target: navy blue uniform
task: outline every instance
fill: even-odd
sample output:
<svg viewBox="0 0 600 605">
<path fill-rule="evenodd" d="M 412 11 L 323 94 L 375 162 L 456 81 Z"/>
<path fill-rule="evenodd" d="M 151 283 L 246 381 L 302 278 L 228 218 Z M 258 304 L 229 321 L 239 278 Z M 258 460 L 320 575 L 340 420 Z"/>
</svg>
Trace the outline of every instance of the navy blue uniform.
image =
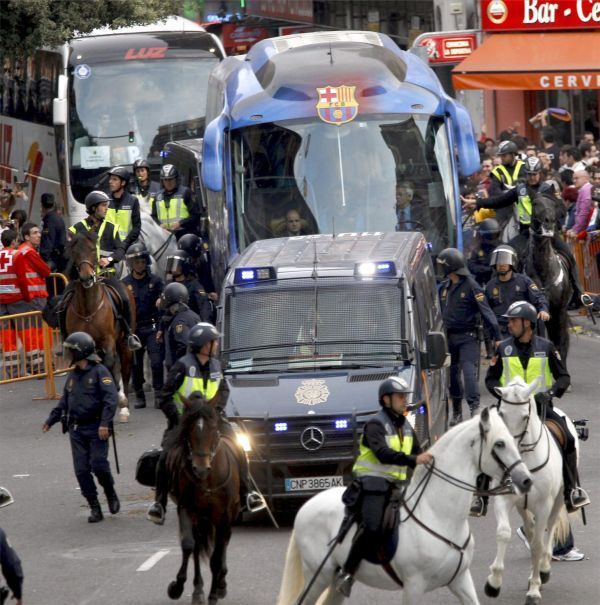
<svg viewBox="0 0 600 605">
<path fill-rule="evenodd" d="M 189 308 L 201 317 L 201 321 L 212 323 L 213 315 L 213 309 L 211 301 L 207 297 L 206 292 L 200 282 L 195 278 L 187 278 L 182 282 L 188 290 L 189 294 Z"/>
<path fill-rule="evenodd" d="M 188 335 L 192 327 L 201 322 L 200 317 L 185 304 L 179 303 L 179 310 L 174 314 L 163 316 L 162 323 L 166 348 L 165 365 L 168 372 L 175 361 L 186 354 L 188 343 Z"/>
<path fill-rule="evenodd" d="M 478 381 L 478 368 L 480 353 L 480 345 L 477 332 L 480 314 L 485 326 L 496 341 L 500 340 L 500 330 L 495 316 L 486 301 L 484 291 L 471 276 L 459 276 L 459 281 L 454 285 L 448 278 L 440 285 L 440 297 L 444 322 L 447 330 L 449 350 L 451 357 L 450 382 L 450 395 L 453 401 L 453 409 L 457 415 L 460 411 L 463 394 L 472 413 L 479 407 L 480 395 Z M 464 392 L 460 375 L 462 371 L 464 382 Z"/>
<path fill-rule="evenodd" d="M 136 333 L 143 347 L 134 352 L 134 358 L 132 380 L 136 394 L 143 394 L 144 377 L 143 372 L 143 364 L 144 352 L 147 350 L 150 361 L 152 376 L 152 386 L 155 391 L 160 391 L 163 386 L 163 372 L 164 344 L 156 339 L 160 318 L 160 312 L 156 306 L 156 302 L 160 297 L 164 289 L 164 283 L 161 278 L 147 271 L 144 277 L 137 279 L 131 274 L 123 278 L 123 282 L 131 292 L 136 302 Z"/>
<path fill-rule="evenodd" d="M 108 459 L 108 440 L 100 440 L 98 433 L 99 427 L 111 427 L 117 404 L 118 394 L 111 374 L 105 366 L 90 361 L 88 366 L 84 369 L 75 368 L 67 378 L 63 394 L 57 406 L 51 411 L 46 423 L 49 427 L 60 421 L 63 416 L 67 417 L 75 474 L 80 486 L 82 495 L 88 499 L 97 497 L 97 490 L 91 473 L 95 474 L 101 486 L 110 492 L 114 483 Z"/>
<path fill-rule="evenodd" d="M 66 227 L 63 219 L 54 209 L 45 215 L 42 220 L 41 227 L 42 235 L 39 250 L 40 255 L 53 271 L 58 272 L 62 272 L 66 266 L 66 261 L 64 254 L 66 243 Z"/>
<path fill-rule="evenodd" d="M 8 541 L 5 533 L 0 527 L 0 566 L 9 588 L 16 600 L 22 599 L 22 587 L 24 578 L 20 559 Z"/>
<path fill-rule="evenodd" d="M 498 239 L 491 242 L 477 238 L 473 241 L 469 251 L 466 253 L 467 266 L 476 281 L 484 288 L 487 282 L 491 279 L 493 272 L 493 268 L 489 265 L 492 253 L 499 244 Z"/>
<path fill-rule="evenodd" d="M 485 295 L 488 302 L 498 321 L 503 338 L 508 337 L 508 319 L 503 316 L 511 304 L 520 300 L 525 300 L 531 303 L 536 309 L 538 313 L 542 311 L 548 312 L 549 308 L 547 299 L 532 279 L 523 274 L 513 272 L 511 279 L 507 281 L 502 281 L 495 275 L 488 283 L 485 289 Z"/>
</svg>

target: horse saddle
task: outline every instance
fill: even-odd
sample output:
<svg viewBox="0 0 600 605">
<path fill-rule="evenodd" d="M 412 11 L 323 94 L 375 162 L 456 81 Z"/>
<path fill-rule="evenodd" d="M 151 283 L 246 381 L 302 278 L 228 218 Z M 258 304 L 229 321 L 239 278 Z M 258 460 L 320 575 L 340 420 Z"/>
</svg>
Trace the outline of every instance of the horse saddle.
<svg viewBox="0 0 600 605">
<path fill-rule="evenodd" d="M 557 442 L 563 453 L 566 445 L 566 436 L 563 429 L 560 424 L 555 421 L 550 419 L 546 419 L 545 424 L 548 429 Z"/>
</svg>

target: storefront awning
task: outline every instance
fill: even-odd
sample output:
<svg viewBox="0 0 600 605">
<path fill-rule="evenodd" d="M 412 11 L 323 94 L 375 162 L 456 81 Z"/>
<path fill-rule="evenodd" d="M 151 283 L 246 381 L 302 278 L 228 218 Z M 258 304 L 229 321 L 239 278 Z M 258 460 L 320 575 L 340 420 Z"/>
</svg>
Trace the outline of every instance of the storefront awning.
<svg viewBox="0 0 600 605">
<path fill-rule="evenodd" d="M 453 69 L 452 77 L 454 89 L 502 90 L 573 90 L 600 89 L 600 31 L 587 32 L 531 33 L 493 34 L 476 50 Z"/>
</svg>

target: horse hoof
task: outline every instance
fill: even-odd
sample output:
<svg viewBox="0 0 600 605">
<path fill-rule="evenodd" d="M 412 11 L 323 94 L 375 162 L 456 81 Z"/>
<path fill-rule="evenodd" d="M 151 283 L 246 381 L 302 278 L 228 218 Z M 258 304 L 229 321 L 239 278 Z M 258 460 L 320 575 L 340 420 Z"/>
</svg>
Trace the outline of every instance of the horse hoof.
<svg viewBox="0 0 600 605">
<path fill-rule="evenodd" d="M 501 587 L 494 587 L 488 582 L 486 582 L 484 588 L 485 595 L 491 598 L 496 598 L 498 597 L 500 593 Z"/>
<path fill-rule="evenodd" d="M 535 596 L 527 596 L 525 601 L 525 605 L 539 605 L 541 602 L 541 597 Z"/>
<path fill-rule="evenodd" d="M 117 419 L 119 423 L 125 423 L 129 422 L 130 413 L 128 408 L 122 408 L 119 412 L 118 417 Z"/>
<path fill-rule="evenodd" d="M 548 583 L 550 579 L 551 573 L 552 572 L 548 571 L 546 572 L 540 572 L 540 575 L 541 583 L 544 584 Z"/>
<path fill-rule="evenodd" d="M 184 584 L 176 581 L 173 581 L 169 584 L 167 592 L 170 599 L 176 600 L 180 598 L 183 592 Z"/>
</svg>

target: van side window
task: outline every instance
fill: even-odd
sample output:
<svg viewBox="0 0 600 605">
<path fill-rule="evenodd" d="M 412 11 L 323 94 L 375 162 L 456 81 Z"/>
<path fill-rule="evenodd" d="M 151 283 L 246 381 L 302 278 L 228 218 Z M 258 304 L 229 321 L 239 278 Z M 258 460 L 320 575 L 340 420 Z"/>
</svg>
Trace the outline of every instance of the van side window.
<svg viewBox="0 0 600 605">
<path fill-rule="evenodd" d="M 414 316 L 414 322 L 415 336 L 417 343 L 419 349 L 423 350 L 425 347 L 425 343 L 426 335 L 428 330 L 426 317 L 427 313 L 423 300 L 423 292 L 419 280 L 416 280 L 411 289 L 413 300 L 412 308 Z"/>
</svg>

